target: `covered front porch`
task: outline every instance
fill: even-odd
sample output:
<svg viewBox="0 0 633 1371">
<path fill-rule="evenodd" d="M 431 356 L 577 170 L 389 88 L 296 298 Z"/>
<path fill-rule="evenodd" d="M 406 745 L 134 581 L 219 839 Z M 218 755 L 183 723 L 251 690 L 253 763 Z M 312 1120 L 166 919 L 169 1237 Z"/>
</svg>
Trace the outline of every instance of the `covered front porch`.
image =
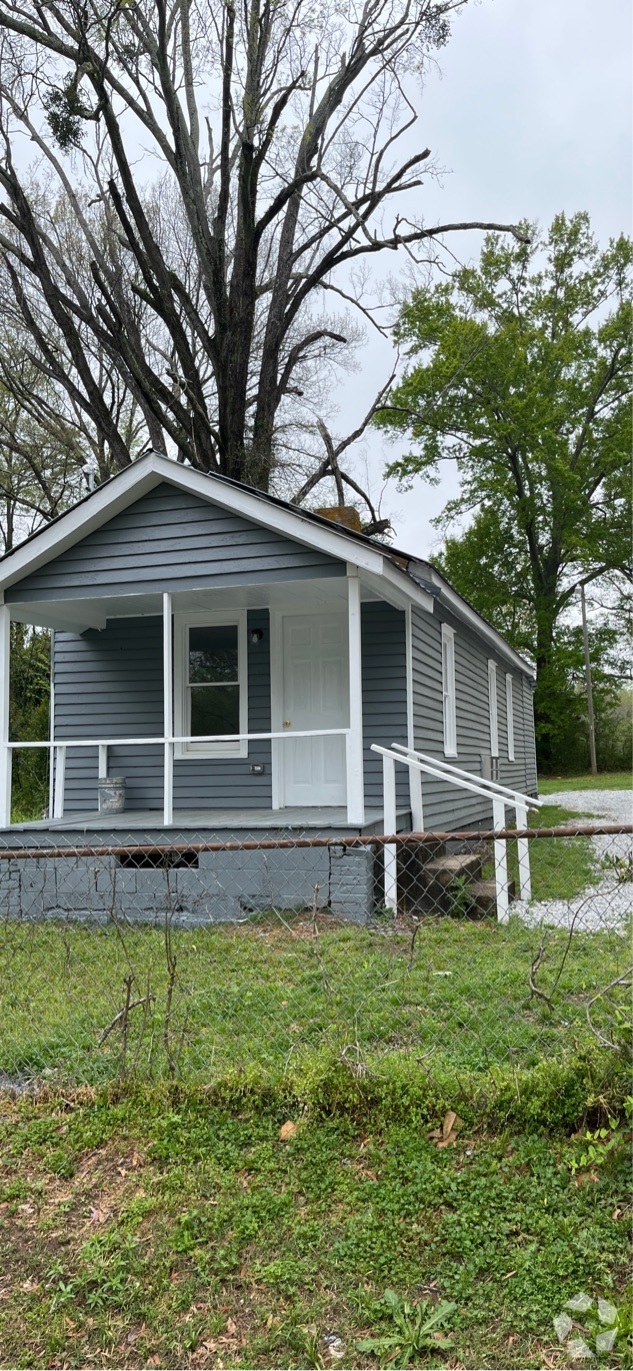
<svg viewBox="0 0 633 1371">
<path fill-rule="evenodd" d="M 173 830 L 234 833 L 304 831 L 353 835 L 384 830 L 380 763 L 370 752 L 371 741 L 407 740 L 406 612 L 380 598 L 369 574 L 342 563 L 340 574 L 301 580 L 138 594 L 90 594 L 40 602 L 15 600 L 0 607 L 0 828 L 81 832 Z M 11 619 L 54 630 L 55 671 L 49 739 L 38 744 L 10 739 L 8 726 Z M 50 756 L 50 797 L 47 815 L 27 824 L 11 825 L 11 760 L 17 748 L 47 748 Z M 99 812 L 98 783 L 112 774 L 128 777 L 128 805 L 120 814 Z M 236 732 L 203 731 L 200 721 L 222 715 L 214 700 L 240 725 Z M 410 827 L 409 794 L 399 794 L 398 827 Z M 213 653 L 199 631 L 208 627 L 220 645 Z M 385 660 L 391 638 L 397 645 L 394 686 L 392 663 Z M 396 694 L 400 700 L 395 718 L 389 700 Z M 386 641 L 376 626 L 385 622 L 389 630 Z"/>
</svg>

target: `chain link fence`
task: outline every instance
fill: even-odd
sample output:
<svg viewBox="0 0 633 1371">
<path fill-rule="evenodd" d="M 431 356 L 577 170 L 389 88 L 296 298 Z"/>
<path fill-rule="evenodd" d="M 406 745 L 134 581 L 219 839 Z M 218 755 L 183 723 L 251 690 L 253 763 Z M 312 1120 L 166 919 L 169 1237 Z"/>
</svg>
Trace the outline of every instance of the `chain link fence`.
<svg viewBox="0 0 633 1371">
<path fill-rule="evenodd" d="M 567 829 L 530 831 L 531 899 L 520 899 L 516 835 L 507 834 L 510 918 L 498 921 L 494 877 L 494 832 L 344 839 L 295 836 L 263 841 L 255 837 L 209 842 L 204 835 L 121 833 L 115 843 L 71 846 L 66 839 L 40 830 L 32 847 L 0 846 L 0 1085 L 23 1089 L 40 1080 L 94 1083 L 126 1078 L 209 1081 L 233 1069 L 285 1070 L 324 1046 L 354 1061 L 369 1053 L 403 1053 L 429 1065 L 437 1052 L 457 1069 L 483 1071 L 509 1063 L 519 1068 L 592 1045 L 618 1050 L 630 1026 L 630 926 L 633 907 L 633 850 L 630 826 L 584 825 Z M 397 911 L 385 903 L 385 866 L 396 862 Z"/>
</svg>

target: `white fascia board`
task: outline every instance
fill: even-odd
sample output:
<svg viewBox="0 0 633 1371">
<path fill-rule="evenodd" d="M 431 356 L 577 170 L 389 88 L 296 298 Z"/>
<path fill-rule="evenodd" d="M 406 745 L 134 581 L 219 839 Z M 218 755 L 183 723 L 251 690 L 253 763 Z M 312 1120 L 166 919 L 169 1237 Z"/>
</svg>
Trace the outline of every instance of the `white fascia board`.
<svg viewBox="0 0 633 1371">
<path fill-rule="evenodd" d="M 151 453 L 133 463 L 111 481 L 100 487 L 90 496 L 8 556 L 0 565 L 0 589 L 7 587 L 34 571 L 75 544 L 164 481 L 199 496 L 204 501 L 238 514 L 293 540 L 355 565 L 361 570 L 381 575 L 384 559 L 381 552 L 358 543 L 334 527 L 324 528 L 303 517 L 300 511 L 286 509 L 258 498 L 256 493 L 230 486 L 156 453 Z"/>
<path fill-rule="evenodd" d="M 382 592 L 383 597 L 402 608 L 406 608 L 411 602 L 432 615 L 434 611 L 434 599 L 403 570 L 385 557 L 382 575 L 389 587 L 390 594 Z"/>
<path fill-rule="evenodd" d="M 500 656 L 514 665 L 518 671 L 532 678 L 536 675 L 534 668 L 514 650 L 498 632 L 477 614 L 443 579 L 437 583 L 441 593 L 439 603 L 444 605 L 460 619 L 474 629 L 476 633 L 493 647 Z"/>
<path fill-rule="evenodd" d="M 69 510 L 57 520 L 7 556 L 0 564 L 0 587 L 6 588 L 62 553 L 157 486 L 163 478 L 156 473 L 150 456 L 132 464 L 111 481 L 98 488 L 90 497 Z"/>
<path fill-rule="evenodd" d="M 152 454 L 153 468 L 162 479 L 193 493 L 208 502 L 244 517 L 293 540 L 355 565 L 358 569 L 382 573 L 383 556 L 379 550 L 363 546 L 334 527 L 323 527 L 305 518 L 300 510 L 287 509 L 262 499 L 253 491 L 226 485 L 189 467 L 185 467 L 157 454 Z"/>
</svg>

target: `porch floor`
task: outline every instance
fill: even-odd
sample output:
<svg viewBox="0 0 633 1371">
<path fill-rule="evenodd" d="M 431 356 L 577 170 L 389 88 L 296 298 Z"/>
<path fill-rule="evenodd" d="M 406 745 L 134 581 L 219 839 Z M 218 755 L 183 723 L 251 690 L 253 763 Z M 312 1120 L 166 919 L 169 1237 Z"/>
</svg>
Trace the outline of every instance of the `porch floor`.
<svg viewBox="0 0 633 1371">
<path fill-rule="evenodd" d="M 97 811 L 66 815 L 58 819 L 47 819 L 11 825 L 11 831 L 20 832 L 36 830 L 92 831 L 175 830 L 249 832 L 260 830 L 276 831 L 335 830 L 339 833 L 382 833 L 384 826 L 382 809 L 366 809 L 364 825 L 349 825 L 346 807 L 304 807 L 279 810 L 265 809 L 182 809 L 174 811 L 173 824 L 165 826 L 161 810 L 127 810 L 119 814 L 104 814 Z M 399 830 L 406 831 L 410 826 L 410 814 L 408 810 L 399 810 L 397 817 Z"/>
</svg>

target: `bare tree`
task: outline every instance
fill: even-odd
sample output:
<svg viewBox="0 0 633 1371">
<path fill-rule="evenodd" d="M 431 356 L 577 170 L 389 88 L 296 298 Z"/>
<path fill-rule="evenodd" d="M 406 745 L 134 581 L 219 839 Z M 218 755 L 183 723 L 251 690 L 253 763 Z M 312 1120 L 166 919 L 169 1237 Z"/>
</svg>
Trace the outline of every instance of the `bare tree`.
<svg viewBox="0 0 633 1371">
<path fill-rule="evenodd" d="M 306 374 L 341 361 L 350 340 L 349 319 L 342 323 L 325 302 L 342 298 L 346 309 L 370 313 L 349 284 L 352 267 L 386 252 L 408 251 L 453 229 L 512 227 L 464 223 L 429 226 L 411 214 L 412 192 L 419 193 L 430 155 L 428 147 L 403 156 L 417 118 L 410 93 L 432 50 L 447 42 L 450 18 L 464 0 L 275 0 L 48 0 L 6 0 L 0 12 L 1 250 L 14 297 L 47 377 L 64 387 L 76 413 L 101 437 L 106 460 L 117 469 L 131 461 L 136 449 L 119 411 L 104 395 L 98 366 L 108 368 L 143 421 L 145 441 L 209 472 L 218 471 L 267 490 L 293 413 L 301 411 Z M 70 259 L 22 166 L 19 134 L 26 133 L 49 169 L 81 245 Z"/>
</svg>

